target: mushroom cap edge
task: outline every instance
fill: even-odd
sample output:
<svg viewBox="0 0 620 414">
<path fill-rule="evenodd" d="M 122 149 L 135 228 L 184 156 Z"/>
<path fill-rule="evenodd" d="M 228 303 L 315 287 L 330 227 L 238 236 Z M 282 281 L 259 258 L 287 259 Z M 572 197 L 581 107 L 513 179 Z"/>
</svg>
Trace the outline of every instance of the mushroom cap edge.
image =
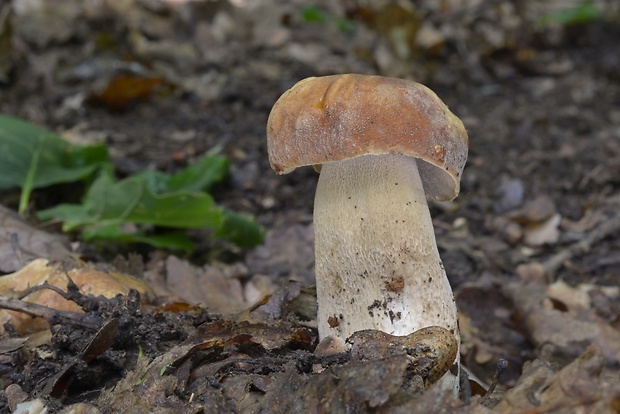
<svg viewBox="0 0 620 414">
<path fill-rule="evenodd" d="M 307 78 L 300 81 L 282 95 L 273 106 L 267 124 L 268 151 L 271 167 L 279 174 L 286 174 L 299 167 L 340 161 L 364 155 L 403 154 L 419 159 L 418 166 L 427 197 L 436 200 L 451 200 L 459 194 L 460 178 L 467 158 L 468 148 L 468 135 L 460 119 L 454 115 L 433 91 L 421 84 L 407 80 L 377 76 L 345 74 Z"/>
</svg>

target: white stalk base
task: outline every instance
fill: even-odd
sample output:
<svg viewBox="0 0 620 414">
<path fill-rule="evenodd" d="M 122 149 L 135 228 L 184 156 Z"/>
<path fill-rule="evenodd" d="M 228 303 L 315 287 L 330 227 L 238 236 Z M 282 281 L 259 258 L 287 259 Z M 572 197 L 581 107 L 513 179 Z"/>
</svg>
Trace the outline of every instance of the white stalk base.
<svg viewBox="0 0 620 414">
<path fill-rule="evenodd" d="M 455 301 L 438 252 L 431 219 L 415 158 L 399 155 L 368 155 L 349 160 L 322 165 L 314 206 L 315 252 L 318 304 L 318 329 L 320 338 L 332 335 L 346 339 L 354 332 L 366 329 L 374 329 L 395 335 L 406 335 L 426 326 L 441 326 L 452 332 L 459 342 Z"/>
</svg>

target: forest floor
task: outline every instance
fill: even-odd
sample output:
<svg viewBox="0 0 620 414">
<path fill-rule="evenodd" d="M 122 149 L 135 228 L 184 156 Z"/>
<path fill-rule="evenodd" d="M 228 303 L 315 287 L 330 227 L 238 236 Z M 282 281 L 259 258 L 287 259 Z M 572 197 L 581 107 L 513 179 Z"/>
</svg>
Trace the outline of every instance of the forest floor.
<svg viewBox="0 0 620 414">
<path fill-rule="evenodd" d="M 53 412 L 87 402 L 89 412 L 395 412 L 575 412 L 618 412 L 620 408 L 620 53 L 620 9 L 611 2 L 481 0 L 464 7 L 459 1 L 375 2 L 286 1 L 282 0 L 169 2 L 154 0 L 83 2 L 78 0 L 59 3 L 13 0 L 12 29 L 7 23 L 8 3 L 0 3 L 0 113 L 16 116 L 52 130 L 77 143 L 105 142 L 120 174 L 127 175 L 151 168 L 173 173 L 217 145 L 231 160 L 230 179 L 212 191 L 218 203 L 234 211 L 251 214 L 267 229 L 265 244 L 247 251 L 210 241 L 207 232 L 191 231 L 197 251 L 184 257 L 140 246 L 99 248 L 74 240 L 73 248 L 85 259 L 145 278 L 153 302 L 142 309 L 129 298 L 95 306 L 100 330 L 56 327 L 53 342 L 15 356 L 23 346 L 2 344 L 5 360 L 0 412 L 11 412 L 18 402 L 38 400 Z M 414 80 L 431 87 L 463 122 L 469 134 L 470 149 L 457 200 L 447 203 L 429 202 L 440 253 L 460 312 L 461 359 L 474 383 L 470 404 L 431 391 L 407 394 L 401 386 L 406 364 L 396 357 L 378 365 L 322 359 L 312 354 L 317 338 L 313 316 L 313 201 L 318 174 L 308 167 L 280 177 L 269 168 L 264 127 L 272 105 L 282 93 L 303 78 L 339 73 L 377 74 Z M 509 363 L 495 392 L 483 397 L 501 358 Z M 19 192 L 3 192 L 0 203 L 15 209 Z M 35 202 L 53 197 L 43 191 L 34 195 Z"/>
</svg>

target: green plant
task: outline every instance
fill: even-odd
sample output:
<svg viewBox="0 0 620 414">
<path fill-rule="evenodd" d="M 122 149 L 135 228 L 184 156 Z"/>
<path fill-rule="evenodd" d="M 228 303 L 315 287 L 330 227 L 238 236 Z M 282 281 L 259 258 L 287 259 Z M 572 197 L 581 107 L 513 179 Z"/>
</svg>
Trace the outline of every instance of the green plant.
<svg viewBox="0 0 620 414">
<path fill-rule="evenodd" d="M 601 18 L 603 14 L 601 9 L 597 6 L 593 0 L 584 0 L 573 7 L 565 8 L 559 10 L 555 12 L 541 17 L 538 22 L 538 27 L 544 27 L 553 24 L 558 24 L 563 26 L 590 23 Z"/>
<path fill-rule="evenodd" d="M 338 17 L 333 16 L 322 8 L 316 5 L 309 5 L 301 8 L 299 13 L 302 20 L 307 23 L 325 23 L 334 24 L 341 32 L 349 33 L 353 32 L 355 28 L 355 23 L 346 18 Z"/>
<path fill-rule="evenodd" d="M 19 187 L 22 189 L 21 212 L 25 211 L 32 189 L 84 179 L 91 178 L 86 192 L 80 204 L 63 204 L 38 212 L 37 217 L 43 220 L 62 220 L 64 231 L 80 231 L 84 240 L 102 240 L 120 242 L 141 242 L 160 248 L 170 248 L 190 251 L 194 246 L 181 229 L 212 228 L 212 237 L 230 241 L 242 247 L 250 247 L 263 241 L 264 229 L 249 217 L 237 214 L 217 205 L 208 191 L 212 185 L 225 179 L 228 174 L 229 162 L 227 158 L 212 151 L 192 165 L 172 176 L 158 171 L 147 171 L 116 181 L 105 145 L 77 146 L 70 144 L 57 135 L 15 118 L 0 115 L 0 189 Z"/>
<path fill-rule="evenodd" d="M 23 215 L 28 205 L 31 193 L 35 189 L 62 183 L 72 182 L 89 177 L 96 171 L 102 168 L 111 168 L 108 157 L 107 150 L 104 145 L 78 146 L 71 145 L 57 135 L 31 124 L 12 117 L 0 115 L 0 189 L 8 189 L 18 187 L 22 189 L 19 208 L 19 213 Z"/>
</svg>

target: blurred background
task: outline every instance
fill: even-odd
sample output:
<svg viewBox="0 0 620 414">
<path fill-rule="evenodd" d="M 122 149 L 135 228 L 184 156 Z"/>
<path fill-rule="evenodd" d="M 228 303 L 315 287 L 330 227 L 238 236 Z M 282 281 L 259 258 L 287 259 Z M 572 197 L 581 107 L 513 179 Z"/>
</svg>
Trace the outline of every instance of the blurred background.
<svg viewBox="0 0 620 414">
<path fill-rule="evenodd" d="M 267 229 L 265 243 L 251 250 L 214 242 L 198 229 L 188 232 L 197 248 L 185 257 L 195 263 L 218 261 L 243 264 L 244 283 L 260 276 L 259 292 L 293 279 L 313 284 L 312 207 L 317 175 L 310 167 L 279 177 L 270 169 L 266 153 L 265 125 L 271 106 L 285 90 L 304 77 L 351 72 L 406 78 L 429 85 L 463 121 L 470 135 L 470 154 L 461 185 L 461 195 L 452 203 L 431 203 L 440 252 L 461 309 L 464 364 L 485 381 L 491 380 L 497 358 L 509 359 L 508 385 L 515 382 L 523 362 L 541 354 L 541 339 L 526 319 L 526 307 L 506 285 L 539 282 L 541 291 L 561 280 L 569 286 L 617 286 L 620 278 L 620 2 L 609 0 L 421 0 L 417 1 L 239 0 L 3 0 L 0 4 L 0 111 L 59 133 L 70 142 L 80 144 L 105 143 L 118 174 L 127 176 L 151 169 L 174 174 L 217 146 L 230 161 L 229 179 L 211 190 L 217 202 L 235 212 L 249 214 Z M 607 323 L 617 331 L 620 317 L 617 292 L 607 295 Z M 34 209 L 46 207 L 59 192 L 34 194 Z M 16 209 L 19 195 L 13 191 L 2 191 L 0 203 Z M 579 354 L 583 347 L 563 349 L 548 357 L 558 359 Z M 155 252 L 152 248 L 137 247 L 147 258 Z"/>
</svg>

